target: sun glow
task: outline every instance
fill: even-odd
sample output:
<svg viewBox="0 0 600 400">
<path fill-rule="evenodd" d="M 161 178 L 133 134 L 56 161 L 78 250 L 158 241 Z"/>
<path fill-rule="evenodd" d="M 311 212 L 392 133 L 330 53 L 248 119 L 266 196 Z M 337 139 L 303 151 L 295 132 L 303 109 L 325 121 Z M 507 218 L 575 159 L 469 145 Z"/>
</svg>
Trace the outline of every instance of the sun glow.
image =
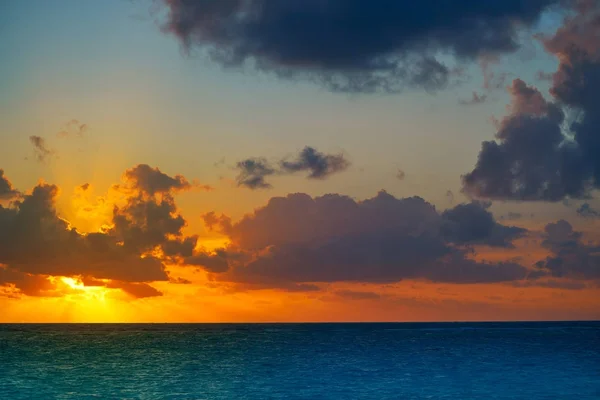
<svg viewBox="0 0 600 400">
<path fill-rule="evenodd" d="M 105 296 L 109 289 L 104 287 L 96 286 L 86 286 L 80 281 L 76 279 L 68 277 L 61 277 L 60 280 L 63 283 L 77 295 L 83 295 L 86 299 L 91 300 L 105 301 Z"/>
</svg>

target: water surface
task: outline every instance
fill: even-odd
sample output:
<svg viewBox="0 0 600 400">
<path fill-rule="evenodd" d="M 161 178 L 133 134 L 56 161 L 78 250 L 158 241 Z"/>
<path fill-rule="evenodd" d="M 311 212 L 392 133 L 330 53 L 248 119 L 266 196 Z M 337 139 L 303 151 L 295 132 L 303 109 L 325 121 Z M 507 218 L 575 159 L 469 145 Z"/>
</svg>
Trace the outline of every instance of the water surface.
<svg viewBox="0 0 600 400">
<path fill-rule="evenodd" d="M 570 322 L 563 323 L 343 324 L 141 324 L 107 325 L 85 324 L 30 325 L 10 324 L 0 325 L 0 399 L 345 399 L 528 399 L 600 399 L 600 322 Z"/>
</svg>

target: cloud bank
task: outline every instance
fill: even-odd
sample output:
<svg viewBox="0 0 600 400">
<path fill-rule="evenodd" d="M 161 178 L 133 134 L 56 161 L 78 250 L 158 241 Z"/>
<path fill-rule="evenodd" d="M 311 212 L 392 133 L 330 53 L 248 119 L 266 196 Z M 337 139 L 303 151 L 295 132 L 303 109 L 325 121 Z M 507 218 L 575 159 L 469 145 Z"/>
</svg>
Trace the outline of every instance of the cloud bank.
<svg viewBox="0 0 600 400">
<path fill-rule="evenodd" d="M 205 216 L 205 221 L 214 229 L 219 229 L 229 237 L 232 243 L 231 249 L 248 256 L 241 262 L 231 262 L 230 270 L 217 278 L 237 282 L 274 286 L 321 282 L 355 281 L 368 282 L 395 282 L 405 279 L 423 279 L 438 282 L 465 283 L 482 283 L 512 281 L 525 278 L 529 270 L 513 262 L 499 263 L 478 262 L 469 257 L 473 244 L 509 248 L 513 241 L 527 233 L 524 229 L 498 224 L 483 203 L 464 204 L 440 214 L 433 205 L 418 197 L 399 199 L 381 191 L 377 196 L 358 202 L 348 197 L 334 194 L 314 198 L 300 193 L 271 199 L 268 204 L 235 223 L 226 217 L 212 213 Z"/>
</svg>

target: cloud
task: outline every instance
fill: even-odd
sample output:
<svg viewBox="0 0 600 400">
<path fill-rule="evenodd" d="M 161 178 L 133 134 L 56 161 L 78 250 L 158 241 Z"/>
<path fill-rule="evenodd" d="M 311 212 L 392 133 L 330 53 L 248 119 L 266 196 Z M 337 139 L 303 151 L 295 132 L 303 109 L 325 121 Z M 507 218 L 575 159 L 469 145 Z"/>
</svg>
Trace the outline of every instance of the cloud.
<svg viewBox="0 0 600 400">
<path fill-rule="evenodd" d="M 64 129 L 58 132 L 57 137 L 62 138 L 68 138 L 73 137 L 80 138 L 84 137 L 87 133 L 89 129 L 88 125 L 79 121 L 74 118 L 65 124 Z"/>
<path fill-rule="evenodd" d="M 126 248 L 135 249 L 142 252 L 151 250 L 157 246 L 163 245 L 168 246 L 170 242 L 169 237 L 174 236 L 180 237 L 182 229 L 186 224 L 185 219 L 178 213 L 173 199 L 169 196 L 157 200 L 144 198 L 143 195 L 129 198 L 126 205 L 121 207 L 115 207 L 113 214 L 114 231 L 115 236 L 122 240 Z"/>
<path fill-rule="evenodd" d="M 4 174 L 4 170 L 0 168 L 0 200 L 4 200 L 11 199 L 19 195 L 19 192 L 13 188 L 12 184 Z"/>
<path fill-rule="evenodd" d="M 470 246 L 478 244 L 506 247 L 525 231 L 519 228 L 505 227 L 489 220 L 491 214 L 479 203 L 462 206 L 451 212 L 441 214 L 430 204 L 418 197 L 399 199 L 381 191 L 376 197 L 358 202 L 348 197 L 332 194 L 314 198 L 300 193 L 271 199 L 268 204 L 229 226 L 227 233 L 233 249 L 247 255 L 245 259 L 231 263 L 228 273 L 219 275 L 217 279 L 278 287 L 285 283 L 304 283 L 350 281 L 373 282 L 393 282 L 405 279 L 425 279 L 433 281 L 460 283 L 496 282 L 522 279 L 526 274 L 526 268 L 514 263 L 483 263 L 467 258 L 471 251 Z"/>
<path fill-rule="evenodd" d="M 487 99 L 487 95 L 483 94 L 479 94 L 476 92 L 472 92 L 472 94 L 471 98 L 467 100 L 463 100 L 463 99 L 459 100 L 459 103 L 463 105 L 474 105 L 481 104 L 485 103 Z"/>
<path fill-rule="evenodd" d="M 270 73 L 282 79 L 301 79 L 319 83 L 331 91 L 372 93 L 377 92 L 397 92 L 406 87 L 420 87 L 430 90 L 442 88 L 448 83 L 454 67 L 442 63 L 437 57 L 441 54 L 449 55 L 458 64 L 471 61 L 482 55 L 512 52 L 519 48 L 518 34 L 521 30 L 534 25 L 549 6 L 561 3 L 561 0 L 533 0 L 525 2 L 513 0 L 492 0 L 484 2 L 459 2 L 450 3 L 433 0 L 415 2 L 408 0 L 391 1 L 336 0 L 324 2 L 319 0 L 219 0 L 163 0 L 169 10 L 165 30 L 176 36 L 188 50 L 196 48 L 208 54 L 212 60 L 228 69 L 250 68 Z"/>
<path fill-rule="evenodd" d="M 217 230 L 227 234 L 231 231 L 231 218 L 223 214 L 219 216 L 214 212 L 208 212 L 210 213 L 203 214 L 202 217 L 204 223 L 209 231 Z"/>
<path fill-rule="evenodd" d="M 583 203 L 576 211 L 578 215 L 584 218 L 600 218 L 600 212 L 593 208 L 591 206 L 589 203 Z"/>
<path fill-rule="evenodd" d="M 362 291 L 344 290 L 340 290 L 335 292 L 336 295 L 346 299 L 355 300 L 377 300 L 381 298 L 380 294 L 373 292 Z"/>
<path fill-rule="evenodd" d="M 306 171 L 308 179 L 318 179 L 322 180 L 347 169 L 351 164 L 344 158 L 343 154 L 327 154 L 320 152 L 314 148 L 307 146 L 292 160 L 287 159 L 283 159 L 278 162 L 278 168 L 272 166 L 270 162 L 264 158 L 250 158 L 239 162 L 235 165 L 239 172 L 236 178 L 237 185 L 251 189 L 265 189 L 272 188 L 272 185 L 266 181 L 267 177 L 275 175 L 283 175 Z"/>
<path fill-rule="evenodd" d="M 0 295 L 6 295 L 18 297 L 18 294 L 22 294 L 34 297 L 55 297 L 60 295 L 56 284 L 49 280 L 49 276 L 39 275 L 34 275 L 12 270 L 4 266 L 0 265 Z M 15 290 L 6 292 L 7 286 L 11 286 Z"/>
<path fill-rule="evenodd" d="M 153 257 L 130 251 L 117 243 L 116 238 L 104 233 L 91 233 L 84 235 L 79 233 L 64 220 L 58 216 L 55 207 L 55 201 L 59 190 L 55 185 L 40 184 L 34 188 L 31 194 L 24 195 L 22 199 L 15 201 L 7 208 L 0 206 L 0 263 L 6 265 L 8 269 L 14 272 L 37 275 L 70 276 L 88 275 L 100 279 L 110 279 L 135 282 L 145 282 L 167 280 L 167 275 L 161 262 Z"/>
<path fill-rule="evenodd" d="M 178 277 L 174 278 L 171 278 L 169 281 L 170 283 L 175 284 L 181 284 L 185 285 L 192 284 L 192 281 L 189 280 L 184 278 Z"/>
<path fill-rule="evenodd" d="M 104 281 L 88 277 L 84 277 L 78 281 L 86 287 L 103 287 L 111 289 L 119 289 L 131 296 L 135 298 L 143 298 L 163 296 L 163 293 L 146 283 L 126 282 L 111 280 L 113 281 Z M 172 280 L 168 281 L 172 283 Z"/>
<path fill-rule="evenodd" d="M 119 240 L 125 249 L 141 253 L 151 253 L 159 249 L 166 261 L 177 264 L 202 266 L 208 270 L 227 270 L 227 265 L 216 264 L 221 258 L 211 256 L 197 249 L 198 236 L 184 236 L 183 230 L 187 224 L 185 218 L 180 214 L 173 195 L 181 191 L 191 190 L 193 186 L 183 176 L 179 175 L 172 177 L 164 173 L 157 168 L 152 168 L 145 164 L 140 164 L 124 173 L 124 183 L 115 187 L 126 195 L 125 205 L 115 206 L 113 210 L 111 234 Z"/>
<path fill-rule="evenodd" d="M 227 271 L 229 268 L 228 258 L 227 252 L 223 249 L 218 249 L 212 254 L 204 252 L 195 254 L 184 259 L 182 263 L 186 265 L 197 266 L 201 266 L 206 270 L 210 272 L 219 273 Z"/>
<path fill-rule="evenodd" d="M 141 298 L 156 297 L 163 296 L 163 293 L 151 286 L 145 283 L 116 282 L 113 281 L 105 287 L 109 288 L 120 289 L 131 296 L 135 298 Z"/>
<path fill-rule="evenodd" d="M 541 272 L 546 273 L 550 276 L 558 278 L 567 278 L 583 280 L 588 279 L 600 280 L 600 246 L 584 244 L 582 241 L 582 233 L 574 231 L 570 223 L 564 220 L 548 224 L 545 228 L 544 239 L 542 245 L 554 254 L 535 265 Z"/>
<path fill-rule="evenodd" d="M 174 235 L 180 238 L 175 240 L 167 238 L 168 234 L 163 236 L 164 240 L 162 240 L 161 247 L 163 254 L 169 257 L 179 256 L 186 257 L 191 257 L 194 253 L 198 240 L 198 236 L 181 237 L 183 236 L 179 228 Z M 178 219 L 182 219 L 184 217 L 179 216 Z"/>
<path fill-rule="evenodd" d="M 579 13 L 565 19 L 564 25 L 552 36 L 540 38 L 548 51 L 559 59 L 559 70 L 554 74 L 550 92 L 552 99 L 547 101 L 540 91 L 519 79 L 514 80 L 510 90 L 512 101 L 508 115 L 500 122 L 495 141 L 484 142 L 475 169 L 463 176 L 464 191 L 473 196 L 492 199 L 561 201 L 566 198 L 589 198 L 594 188 L 600 188 L 600 137 L 597 133 L 600 129 L 600 107 L 596 95 L 600 87 L 600 5 L 593 1 L 579 1 Z"/>
<path fill-rule="evenodd" d="M 55 154 L 54 150 L 49 149 L 44 138 L 35 135 L 29 137 L 29 139 L 34 148 L 35 158 L 36 156 L 37 161 L 42 162 L 46 162 L 49 158 Z"/>
<path fill-rule="evenodd" d="M 509 73 L 497 73 L 492 70 L 492 66 L 499 64 L 500 60 L 497 54 L 485 54 L 479 57 L 479 63 L 483 76 L 483 88 L 487 91 L 491 91 L 499 89 L 505 86 L 505 82 L 508 77 Z M 488 96 L 482 95 L 486 97 Z"/>
<path fill-rule="evenodd" d="M 280 164 L 282 171 L 290 173 L 305 171 L 309 172 L 308 178 L 315 179 L 324 179 L 335 173 L 343 171 L 349 167 L 349 163 L 342 154 L 324 154 L 311 147 L 306 146 L 300 153 L 294 161 L 281 161 Z"/>
<path fill-rule="evenodd" d="M 507 247 L 512 247 L 512 241 L 524 235 L 527 231 L 522 228 L 502 225 L 496 222 L 492 214 L 487 209 L 489 205 L 476 202 L 468 204 L 460 204 L 453 208 L 442 213 L 442 224 L 441 231 L 447 241 L 456 244 L 483 244 L 492 246 Z"/>
<path fill-rule="evenodd" d="M 163 173 L 157 168 L 153 168 L 146 164 L 140 164 L 135 167 L 126 171 L 124 175 L 126 180 L 130 182 L 133 188 L 137 189 L 147 195 L 154 195 L 185 190 L 189 190 L 192 186 L 182 175 L 176 175 L 175 177 L 171 177 Z"/>
<path fill-rule="evenodd" d="M 59 193 L 58 186 L 42 183 L 37 185 L 32 191 L 12 201 L 8 207 L 0 206 L 0 266 L 3 266 L 1 285 L 11 284 L 17 287 L 30 287 L 34 282 L 41 288 L 48 286 L 46 277 L 53 276 L 72 277 L 109 288 L 118 288 L 137 298 L 162 295 L 159 291 L 148 284 L 156 281 L 170 281 L 164 262 L 185 265 L 184 260 L 198 259 L 206 253 L 196 248 L 198 236 L 186 236 L 181 232 L 187 223 L 178 211 L 173 194 L 193 187 L 182 175 L 170 176 L 157 169 L 141 164 L 126 171 L 123 176 L 123 182 L 111 188 L 119 195 L 106 228 L 99 232 L 81 233 L 58 215 L 55 204 Z M 83 185 L 80 190 L 88 190 L 90 185 Z M 204 268 L 211 269 L 216 267 L 206 264 Z M 42 292 L 54 293 L 49 289 Z"/>
<path fill-rule="evenodd" d="M 236 166 L 239 171 L 236 181 L 238 186 L 242 186 L 251 189 L 263 189 L 270 188 L 273 186 L 266 182 L 266 177 L 276 174 L 277 172 L 269 163 L 265 158 L 251 158 L 238 162 Z"/>
<path fill-rule="evenodd" d="M 579 290 L 584 289 L 587 287 L 586 283 L 579 281 L 563 280 L 553 279 L 548 280 L 540 281 L 532 281 L 528 280 L 515 282 L 511 283 L 514 287 L 542 287 L 555 289 L 574 290 Z"/>
</svg>

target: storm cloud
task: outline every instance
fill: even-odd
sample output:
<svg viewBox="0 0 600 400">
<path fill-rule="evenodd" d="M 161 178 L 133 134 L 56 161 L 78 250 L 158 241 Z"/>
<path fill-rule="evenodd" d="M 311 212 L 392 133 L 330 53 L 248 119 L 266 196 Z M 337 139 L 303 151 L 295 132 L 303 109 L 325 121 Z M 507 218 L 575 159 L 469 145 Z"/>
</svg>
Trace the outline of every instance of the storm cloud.
<svg viewBox="0 0 600 400">
<path fill-rule="evenodd" d="M 164 0 L 169 12 L 164 30 L 176 36 L 188 50 L 196 48 L 208 54 L 213 61 L 227 68 L 249 68 L 267 72 L 286 79 L 301 79 L 319 83 L 331 91 L 372 93 L 377 92 L 397 92 L 406 87 L 420 87 L 432 91 L 448 84 L 454 66 L 440 62 L 439 54 L 449 55 L 458 63 L 475 60 L 479 56 L 512 52 L 519 48 L 518 34 L 523 29 L 533 26 L 548 7 L 558 4 L 563 0 L 490 0 L 483 2 L 450 2 L 439 0 L 414 1 L 410 0 L 335 0 L 331 1 L 313 0 Z"/>
<path fill-rule="evenodd" d="M 559 59 L 559 70 L 554 74 L 550 93 L 552 98 L 548 101 L 539 90 L 518 79 L 514 81 L 510 89 L 512 100 L 510 114 L 500 121 L 496 140 L 484 142 L 475 168 L 463 177 L 464 191 L 473 196 L 492 199 L 561 201 L 566 198 L 589 198 L 594 189 L 600 188 L 600 103 L 597 99 L 597 94 L 600 89 L 600 3 L 585 0 L 578 2 L 579 12 L 575 15 L 567 17 L 563 26 L 552 36 L 542 38 L 545 48 Z"/>
</svg>

